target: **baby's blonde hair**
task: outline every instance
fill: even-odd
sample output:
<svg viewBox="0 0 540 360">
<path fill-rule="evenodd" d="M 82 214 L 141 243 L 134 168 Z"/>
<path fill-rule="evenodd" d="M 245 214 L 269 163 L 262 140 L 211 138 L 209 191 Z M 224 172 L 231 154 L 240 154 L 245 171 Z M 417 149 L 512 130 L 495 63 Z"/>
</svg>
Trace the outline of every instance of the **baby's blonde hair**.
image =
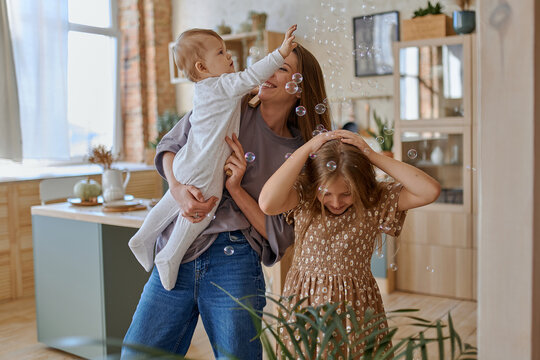
<svg viewBox="0 0 540 360">
<path fill-rule="evenodd" d="M 173 48 L 174 60 L 177 67 L 188 79 L 194 82 L 200 80 L 195 65 L 197 61 L 204 61 L 204 53 L 206 49 L 203 35 L 212 36 L 223 42 L 223 40 L 215 31 L 207 29 L 201 29 L 195 28 L 183 32 L 176 40 Z"/>
</svg>

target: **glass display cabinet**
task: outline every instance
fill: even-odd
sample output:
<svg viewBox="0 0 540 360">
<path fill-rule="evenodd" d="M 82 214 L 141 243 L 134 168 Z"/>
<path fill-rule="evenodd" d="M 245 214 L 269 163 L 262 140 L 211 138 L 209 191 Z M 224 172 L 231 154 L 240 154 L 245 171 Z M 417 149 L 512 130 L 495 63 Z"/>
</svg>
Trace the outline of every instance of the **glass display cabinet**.
<svg viewBox="0 0 540 360">
<path fill-rule="evenodd" d="M 396 116 L 394 138 L 394 151 L 396 158 L 417 167 L 439 181 L 441 185 L 441 194 L 433 204 L 409 211 L 402 234 L 398 242 L 397 262 L 399 269 L 396 274 L 396 289 L 467 299 L 475 299 L 475 240 L 473 234 L 475 218 L 473 214 L 474 201 L 473 184 L 475 167 L 473 140 L 475 136 L 473 76 L 473 52 L 474 34 L 441 38 L 395 43 L 394 48 L 395 67 L 394 72 L 394 112 Z"/>
</svg>

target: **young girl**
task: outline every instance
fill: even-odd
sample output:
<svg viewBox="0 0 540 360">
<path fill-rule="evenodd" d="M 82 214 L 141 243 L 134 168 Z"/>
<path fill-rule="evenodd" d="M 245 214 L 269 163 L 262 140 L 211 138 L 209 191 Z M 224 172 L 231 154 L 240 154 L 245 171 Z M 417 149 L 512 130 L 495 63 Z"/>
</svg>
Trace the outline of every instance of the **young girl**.
<svg viewBox="0 0 540 360">
<path fill-rule="evenodd" d="M 206 199 L 215 197 L 218 204 L 223 191 L 225 161 L 231 153 L 229 146 L 225 141 L 226 137 L 238 132 L 240 120 L 240 99 L 254 88 L 266 80 L 284 64 L 284 60 L 296 46 L 293 33 L 297 29 L 295 24 L 288 29 L 281 47 L 244 71 L 235 73 L 233 63 L 222 38 L 212 30 L 200 29 L 191 29 L 181 34 L 175 44 L 175 61 L 178 67 L 190 80 L 194 81 L 193 111 L 190 117 L 191 131 L 186 144 L 175 156 L 173 170 L 176 180 L 185 185 L 191 185 L 201 190 Z M 170 291 L 175 285 L 180 264 L 185 253 L 196 238 L 209 224 L 215 212 L 215 206 L 209 214 L 195 214 L 195 219 L 193 223 L 183 217 L 181 211 L 171 193 L 169 190 L 149 213 L 140 229 L 129 242 L 129 246 L 139 262 L 148 271 L 152 270 L 154 248 L 158 235 L 177 217 L 177 223 L 166 247 L 156 255 L 155 261 L 163 287 Z"/>
<path fill-rule="evenodd" d="M 382 232 L 397 237 L 401 231 L 407 210 L 434 202 L 440 192 L 440 186 L 438 182 L 417 168 L 372 151 L 365 141 L 357 134 L 344 130 L 337 130 L 317 135 L 296 151 L 289 158 L 264 185 L 259 198 L 259 205 L 266 214 L 271 215 L 290 211 L 295 227 L 295 250 L 292 264 L 286 278 L 283 297 L 294 295 L 291 305 L 302 298 L 309 298 L 302 306 L 316 306 L 328 303 L 341 303 L 341 311 L 346 311 L 346 304 L 354 308 L 358 322 L 362 324 L 366 308 L 372 308 L 375 314 L 385 313 L 380 293 L 370 268 L 377 235 Z M 373 166 L 376 166 L 394 178 L 395 182 L 377 183 Z M 285 343 L 294 350 L 287 335 L 282 333 Z M 352 325 L 348 319 L 344 327 L 350 329 Z M 363 334 L 350 334 L 356 340 Z"/>
</svg>

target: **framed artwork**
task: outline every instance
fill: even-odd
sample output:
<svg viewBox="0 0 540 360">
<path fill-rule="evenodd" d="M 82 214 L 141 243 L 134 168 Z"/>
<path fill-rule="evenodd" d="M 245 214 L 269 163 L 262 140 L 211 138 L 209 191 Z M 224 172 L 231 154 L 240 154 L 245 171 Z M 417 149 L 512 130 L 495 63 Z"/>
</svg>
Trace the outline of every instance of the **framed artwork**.
<svg viewBox="0 0 540 360">
<path fill-rule="evenodd" d="M 354 53 L 355 63 L 355 73 L 356 77 L 374 76 L 381 75 L 389 75 L 393 73 L 394 62 L 392 45 L 394 41 L 399 41 L 399 13 L 395 11 L 386 12 L 369 15 L 365 15 L 353 18 Z"/>
</svg>

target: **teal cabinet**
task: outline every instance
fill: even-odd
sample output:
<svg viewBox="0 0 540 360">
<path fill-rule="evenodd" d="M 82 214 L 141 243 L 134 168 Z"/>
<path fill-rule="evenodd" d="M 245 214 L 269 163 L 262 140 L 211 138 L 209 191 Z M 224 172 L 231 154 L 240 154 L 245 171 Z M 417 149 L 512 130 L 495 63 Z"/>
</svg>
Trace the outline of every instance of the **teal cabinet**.
<svg viewBox="0 0 540 360">
<path fill-rule="evenodd" d="M 127 245 L 128 241 L 138 229 L 76 220 L 36 215 L 32 216 L 37 325 L 38 341 L 85 358 L 100 357 L 119 352 L 119 347 L 105 344 L 106 339 L 122 340 L 128 328 L 137 305 L 144 285 L 149 276 L 137 262 Z M 82 337 L 97 340 L 95 345 L 69 347 L 57 344 L 59 340 L 67 344 L 67 340 Z"/>
</svg>

